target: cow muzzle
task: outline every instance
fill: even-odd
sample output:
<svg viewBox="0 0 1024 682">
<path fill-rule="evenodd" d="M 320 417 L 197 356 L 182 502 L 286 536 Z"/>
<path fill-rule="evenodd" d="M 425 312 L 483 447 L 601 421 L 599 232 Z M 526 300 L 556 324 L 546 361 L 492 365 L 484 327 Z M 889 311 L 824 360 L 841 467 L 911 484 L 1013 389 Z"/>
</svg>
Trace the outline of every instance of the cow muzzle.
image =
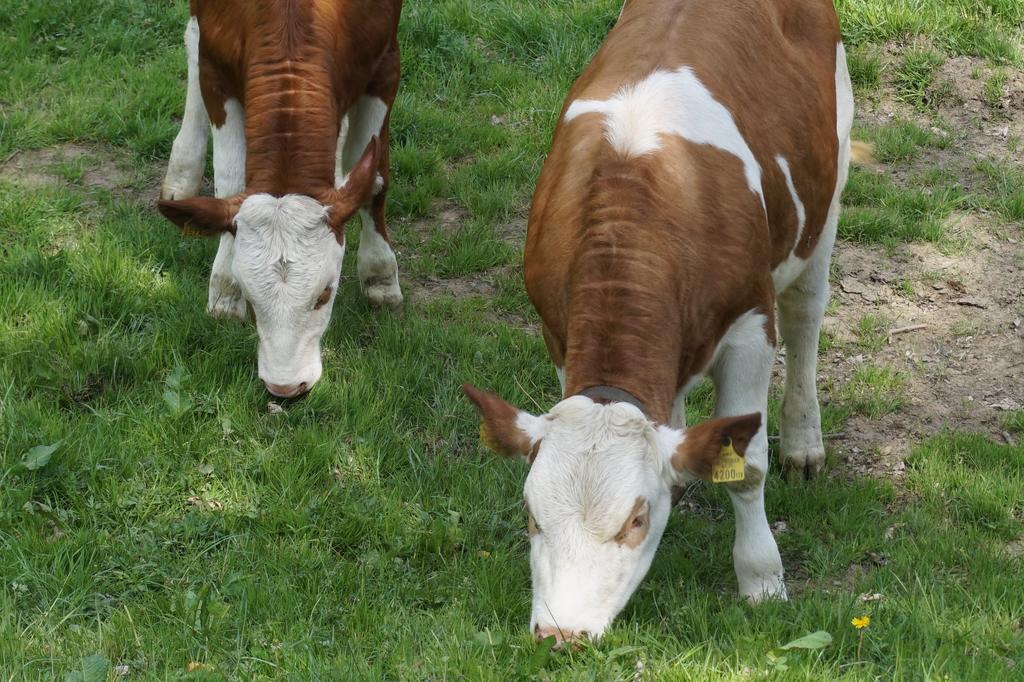
<svg viewBox="0 0 1024 682">
<path fill-rule="evenodd" d="M 302 382 L 298 384 L 288 385 L 277 384 L 265 382 L 266 389 L 275 397 L 288 399 L 291 398 L 296 398 L 308 392 L 310 388 L 308 382 Z"/>
<path fill-rule="evenodd" d="M 591 637 L 587 631 L 576 631 L 554 626 L 545 626 L 543 627 L 538 624 L 534 629 L 534 637 L 535 641 L 539 642 L 549 637 L 554 637 L 556 640 L 552 650 L 561 650 L 567 646 L 577 646 L 582 641 Z"/>
</svg>

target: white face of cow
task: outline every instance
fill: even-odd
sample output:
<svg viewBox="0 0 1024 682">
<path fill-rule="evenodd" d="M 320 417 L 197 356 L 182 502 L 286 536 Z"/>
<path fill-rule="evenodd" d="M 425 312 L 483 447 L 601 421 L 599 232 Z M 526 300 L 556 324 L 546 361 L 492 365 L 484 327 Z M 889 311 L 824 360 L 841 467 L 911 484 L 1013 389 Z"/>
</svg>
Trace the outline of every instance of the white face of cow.
<svg viewBox="0 0 1024 682">
<path fill-rule="evenodd" d="M 259 338 L 258 347 L 259 376 L 273 393 L 303 392 L 314 384 L 321 375 L 320 341 L 329 323 L 345 250 L 328 223 L 328 208 L 312 198 L 300 195 L 287 195 L 278 199 L 264 193 L 246 197 L 237 212 L 232 272 L 254 313 Z"/>
<path fill-rule="evenodd" d="M 307 391 L 321 376 L 320 341 L 328 325 L 339 280 L 344 251 L 344 223 L 371 198 L 378 171 L 379 140 L 374 136 L 340 188 L 323 188 L 312 195 L 290 194 L 280 197 L 245 192 L 226 198 L 197 197 L 158 201 L 158 210 L 187 234 L 203 236 L 231 235 L 230 287 L 237 285 L 253 312 L 259 337 L 258 354 L 259 375 L 271 393 L 280 397 L 294 397 Z"/>
<path fill-rule="evenodd" d="M 564 400 L 549 413 L 550 421 L 525 483 L 525 499 L 530 516 L 529 529 L 533 593 L 530 629 L 539 636 L 555 635 L 558 640 L 579 636 L 599 637 L 626 603 L 649 569 L 667 521 L 671 504 L 669 459 L 659 448 L 656 428 L 637 408 L 627 404 L 598 405 L 583 396 Z"/>
<path fill-rule="evenodd" d="M 496 396 L 464 384 L 463 389 L 482 414 L 484 443 L 502 455 L 521 455 L 532 464 L 523 490 L 527 509 L 533 591 L 530 627 L 536 637 L 554 636 L 559 643 L 582 637 L 598 638 L 620 612 L 649 569 L 667 521 L 671 505 L 671 487 L 696 478 L 708 479 L 727 442 L 741 455 L 760 426 L 760 414 L 714 419 L 682 431 L 653 423 L 638 408 L 626 403 L 599 404 L 582 395 L 565 399 L 544 416 L 537 417 L 516 409 Z"/>
</svg>

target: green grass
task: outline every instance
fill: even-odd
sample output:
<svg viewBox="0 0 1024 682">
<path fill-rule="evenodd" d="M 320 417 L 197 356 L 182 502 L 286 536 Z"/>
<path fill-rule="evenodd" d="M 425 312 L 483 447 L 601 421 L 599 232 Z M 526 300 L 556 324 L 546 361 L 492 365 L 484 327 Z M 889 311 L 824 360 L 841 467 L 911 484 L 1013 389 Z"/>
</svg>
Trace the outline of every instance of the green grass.
<svg viewBox="0 0 1024 682">
<path fill-rule="evenodd" d="M 840 219 L 838 231 L 841 238 L 866 243 L 877 243 L 891 246 L 905 241 L 923 241 L 942 243 L 946 237 L 946 220 L 954 210 L 967 204 L 967 197 L 956 182 L 944 182 L 936 187 L 898 187 L 889 176 L 853 168 L 843 197 L 846 208 Z"/>
<path fill-rule="evenodd" d="M 898 410 L 904 403 L 903 393 L 906 380 L 903 375 L 888 368 L 868 365 L 858 369 L 843 387 L 843 400 L 845 405 L 855 413 L 875 419 Z"/>
<path fill-rule="evenodd" d="M 983 85 L 982 95 L 985 102 L 992 108 L 997 108 L 1001 106 L 1004 93 L 1004 89 L 1009 79 L 1008 74 L 1002 70 L 997 70 L 990 75 L 985 81 Z"/>
<path fill-rule="evenodd" d="M 3 679 L 89 679 L 108 664 L 127 671 L 126 679 L 630 679 L 641 665 L 648 679 L 1002 679 L 1024 666 L 1024 565 L 1005 549 L 1022 534 L 1023 450 L 955 432 L 913 445 L 905 483 L 839 476 L 791 486 L 773 474 L 767 489 L 768 518 L 789 528 L 778 536 L 793 599 L 752 608 L 736 597 L 731 555 L 734 525 L 726 494 L 714 486 L 690 491 L 702 514 L 674 513 L 649 576 L 602 643 L 552 658 L 528 636 L 529 574 L 521 501 L 522 467 L 488 456 L 477 443 L 477 421 L 457 386 L 470 380 L 534 411 L 553 405 L 559 390 L 521 285 L 519 253 L 502 238 L 523 216 L 565 92 L 617 16 L 619 0 L 540 2 L 445 0 L 406 3 L 402 27 L 404 78 L 393 121 L 392 231 L 407 278 L 493 276 L 493 297 L 413 297 L 402 316 L 372 312 L 360 298 L 350 257 L 324 346 L 324 377 L 310 396 L 273 415 L 255 373 L 254 330 L 209 319 L 202 308 L 214 243 L 182 237 L 153 211 L 148 196 L 159 183 L 183 104 L 185 4 L 132 0 L 0 1 L 0 156 L 72 142 L 91 147 L 89 156 L 57 161 L 49 186 L 0 180 L 0 667 Z M 1024 14 L 1016 0 L 843 0 L 839 5 L 859 87 L 878 86 L 880 42 L 924 33 L 945 53 L 982 55 L 1009 65 L 1020 59 L 1013 38 Z M 991 205 L 1007 217 L 1024 214 L 1015 166 L 979 160 L 980 193 L 965 198 L 952 176 L 921 171 L 921 187 L 904 187 L 860 169 L 852 176 L 841 238 L 884 244 L 943 239 L 942 220 L 962 205 Z M 841 431 L 850 412 L 883 413 L 899 390 L 899 377 L 866 372 L 822 406 L 825 432 Z M 904 124 L 864 131 L 888 164 L 909 164 L 953 142 Z M 828 649 L 788 654 L 784 671 L 768 655 L 785 642 L 822 628 L 835 637 Z M 858 353 L 880 349 L 891 322 L 880 313 L 858 325 Z M 87 185 L 86 176 L 105 162 L 117 164 L 124 186 L 110 190 Z M 706 384 L 689 401 L 692 420 L 708 416 L 714 396 Z M 860 642 L 849 619 L 866 613 L 874 619 Z M 768 425 L 777 434 L 780 386 L 774 386 Z M 1021 415 L 1010 415 L 1005 428 L 1021 434 Z M 453 225 L 437 219 L 449 207 L 459 216 Z M 859 603 L 861 593 L 882 593 L 879 602 Z M 47 460 L 35 447 L 60 443 Z"/>
<path fill-rule="evenodd" d="M 887 341 L 889 332 L 892 327 L 891 321 L 882 314 L 866 314 L 859 318 L 854 329 L 857 346 L 864 350 L 871 351 L 879 351 Z"/>
<path fill-rule="evenodd" d="M 953 144 L 953 137 L 943 130 L 944 134 L 924 129 L 913 122 L 902 120 L 897 120 L 891 123 L 873 128 L 858 127 L 856 137 L 873 143 L 875 160 L 885 163 L 908 162 L 918 159 L 925 150 L 949 150 Z"/>
<path fill-rule="evenodd" d="M 852 83 L 858 93 L 875 91 L 881 84 L 883 68 L 881 61 L 878 55 L 865 50 L 853 48 L 849 51 L 847 56 L 848 66 Z"/>
<path fill-rule="evenodd" d="M 951 53 L 978 56 L 1002 62 L 1020 63 L 1021 55 L 1018 37 L 1021 24 L 1024 20 L 1024 7 L 1016 0 L 836 0 L 835 4 L 841 16 L 844 39 L 854 45 L 892 41 L 904 41 L 911 36 L 925 36 Z"/>
<path fill-rule="evenodd" d="M 944 61 L 944 57 L 935 50 L 918 47 L 913 47 L 905 52 L 901 62 L 895 70 L 893 82 L 899 99 L 921 110 L 927 110 L 930 100 L 929 91 L 933 83 L 935 73 Z"/>
<path fill-rule="evenodd" d="M 974 166 L 974 170 L 981 174 L 987 192 L 979 198 L 978 203 L 982 206 L 998 211 L 1009 220 L 1024 224 L 1024 170 L 1005 161 L 988 159 L 979 159 Z"/>
</svg>

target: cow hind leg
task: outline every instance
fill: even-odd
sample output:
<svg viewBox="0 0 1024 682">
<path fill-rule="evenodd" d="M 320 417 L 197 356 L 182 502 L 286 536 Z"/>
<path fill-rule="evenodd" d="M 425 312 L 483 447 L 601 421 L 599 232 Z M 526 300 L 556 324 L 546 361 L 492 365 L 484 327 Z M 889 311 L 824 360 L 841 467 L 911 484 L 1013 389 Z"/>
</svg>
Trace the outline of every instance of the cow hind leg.
<svg viewBox="0 0 1024 682">
<path fill-rule="evenodd" d="M 781 558 L 767 519 L 764 504 L 764 487 L 768 466 L 767 413 L 767 397 L 775 348 L 765 333 L 765 315 L 750 312 L 741 317 L 728 332 L 711 371 L 716 391 L 715 417 L 736 416 L 758 412 L 762 418 L 762 426 L 748 446 L 745 455 L 745 480 L 726 485 L 735 513 L 736 533 L 733 552 L 734 562 L 740 594 L 755 602 L 768 598 L 786 598 Z"/>
<path fill-rule="evenodd" d="M 816 382 L 816 371 L 820 327 L 829 296 L 828 274 L 830 253 L 838 219 L 838 209 L 830 213 L 821 242 L 803 272 L 778 298 L 779 327 L 786 350 L 785 363 L 785 386 L 781 412 L 780 439 L 780 458 L 787 478 L 791 480 L 809 479 L 820 473 L 825 459 L 825 455 Z"/>
<path fill-rule="evenodd" d="M 226 117 L 222 126 L 213 126 L 214 166 L 215 196 L 220 197 L 231 197 L 244 190 L 245 153 L 244 111 L 237 99 L 228 99 L 224 105 Z M 208 313 L 215 317 L 233 318 L 246 321 L 246 301 L 232 271 L 234 236 L 229 233 L 222 233 L 220 243 L 211 272 L 208 299 Z"/>
<path fill-rule="evenodd" d="M 816 382 L 816 369 L 820 327 L 829 296 L 829 266 L 840 214 L 840 198 L 847 179 L 850 156 L 850 133 L 853 117 L 853 95 L 847 68 L 844 46 L 837 46 L 836 75 L 837 131 L 839 142 L 837 165 L 837 180 L 826 222 L 817 246 L 797 279 L 778 295 L 779 327 L 786 349 L 786 380 L 781 415 L 780 442 L 780 458 L 788 479 L 809 479 L 821 472 L 825 457 Z"/>
<path fill-rule="evenodd" d="M 353 167 L 374 135 L 381 137 L 379 171 L 373 195 L 368 205 L 362 207 L 359 212 L 362 227 L 357 255 L 357 273 L 361 289 L 371 305 L 395 308 L 401 305 L 403 298 L 399 283 L 397 261 L 389 240 L 385 218 L 385 203 L 389 176 L 388 131 L 389 106 L 383 99 L 373 96 L 362 96 L 348 113 L 348 128 L 342 151 L 342 165 L 346 172 Z"/>
<path fill-rule="evenodd" d="M 161 199 L 186 199 L 197 195 L 202 181 L 209 133 L 209 121 L 200 90 L 198 58 L 199 44 L 199 26 L 196 18 L 192 17 L 188 22 L 184 36 L 188 66 L 187 86 L 185 108 L 180 129 L 173 143 L 167 170 L 161 192 Z"/>
</svg>

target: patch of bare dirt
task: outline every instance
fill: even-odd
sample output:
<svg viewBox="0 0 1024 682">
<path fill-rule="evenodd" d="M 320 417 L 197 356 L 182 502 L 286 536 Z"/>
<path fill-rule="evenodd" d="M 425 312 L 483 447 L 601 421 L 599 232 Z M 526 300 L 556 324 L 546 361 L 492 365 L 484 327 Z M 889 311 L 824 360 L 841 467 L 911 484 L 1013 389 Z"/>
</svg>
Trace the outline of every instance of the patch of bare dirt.
<svg viewBox="0 0 1024 682">
<path fill-rule="evenodd" d="M 485 271 L 457 277 L 413 276 L 406 271 L 410 263 L 408 259 L 414 260 L 417 256 L 414 252 L 401 254 L 399 260 L 404 288 L 417 300 L 428 301 L 444 297 L 450 297 L 458 299 L 475 297 L 494 299 L 499 293 L 499 278 L 520 277 L 518 267 L 496 267 Z M 439 233 L 447 237 L 457 232 L 471 219 L 467 208 L 455 203 L 436 203 L 428 217 L 413 222 L 408 228 L 422 243 Z M 520 216 L 498 227 L 499 239 L 521 251 L 525 243 L 526 219 Z M 505 321 L 519 328 L 535 332 L 539 331 L 539 324 L 536 319 L 530 319 L 513 313 L 495 312 L 494 317 Z"/>
<path fill-rule="evenodd" d="M 954 57 L 949 59 L 939 68 L 936 78 L 939 87 L 949 87 L 958 97 L 939 100 L 939 115 L 950 124 L 955 132 L 965 136 L 964 142 L 968 152 L 975 155 L 1000 158 L 1015 152 L 1009 145 L 1013 139 L 1019 144 L 1024 137 L 1024 74 L 1014 69 L 1002 69 L 1007 77 L 997 100 L 988 101 L 983 93 L 985 81 L 995 72 L 982 59 L 969 57 Z"/>
<path fill-rule="evenodd" d="M 497 293 L 497 288 L 494 282 L 497 269 L 465 276 L 450 278 L 443 278 L 428 276 L 410 279 L 408 285 L 416 298 L 428 300 L 446 296 L 457 298 L 463 298 L 476 296 L 485 297 L 491 297 Z"/>
<path fill-rule="evenodd" d="M 453 202 L 439 202 L 433 205 L 429 216 L 415 221 L 410 226 L 411 231 L 423 241 L 436 233 L 447 235 L 455 233 L 470 220 L 470 213 L 465 207 Z M 501 240 L 521 250 L 525 244 L 525 239 L 527 223 L 525 213 L 497 227 L 497 231 Z"/>
<path fill-rule="evenodd" d="M 1020 227 L 986 211 L 955 212 L 945 224 L 950 241 L 959 247 L 951 253 L 930 244 L 905 244 L 893 250 L 838 242 L 834 255 L 833 305 L 822 327 L 837 343 L 820 357 L 819 381 L 824 402 L 840 391 L 860 367 L 871 365 L 892 368 L 905 377 L 905 403 L 893 413 L 877 419 L 856 415 L 849 418 L 840 437 L 827 443 L 842 463 L 832 475 L 871 475 L 899 481 L 905 473 L 904 458 L 920 440 L 949 429 L 980 432 L 1007 443 L 1015 440 L 1001 428 L 1002 412 L 1024 408 L 1024 236 Z M 907 46 L 888 45 L 879 56 L 883 65 L 883 88 L 868 98 L 858 98 L 858 120 L 877 126 L 905 119 L 941 137 L 953 136 L 950 150 L 927 150 L 911 163 L 876 164 L 874 171 L 888 175 L 900 186 L 912 185 L 920 171 L 938 167 L 956 173 L 966 191 L 972 191 L 974 158 L 992 158 L 1019 165 L 1024 159 L 1016 148 L 1024 139 L 1024 72 L 1009 67 L 993 68 L 983 58 L 951 57 L 938 69 L 928 95 L 936 110 L 927 114 L 898 99 L 893 77 Z M 865 315 L 883 316 L 888 336 L 881 350 L 871 350 L 858 343 L 858 323 Z M 985 81 L 997 70 L 1006 75 L 999 101 L 985 96 Z"/>
<path fill-rule="evenodd" d="M 403 287 L 410 295 L 412 300 L 426 302 L 447 297 L 458 299 L 478 297 L 492 302 L 498 295 L 500 288 L 499 280 L 514 277 L 520 277 L 518 267 L 503 266 L 464 276 L 447 278 L 428 276 L 415 277 L 408 275 L 404 276 Z M 532 333 L 540 333 L 539 321 L 535 315 L 522 315 L 517 313 L 489 307 L 489 316 L 519 329 Z"/>
<path fill-rule="evenodd" d="M 834 258 L 837 283 L 833 285 L 834 304 L 822 328 L 836 340 L 835 346 L 820 357 L 819 382 L 826 400 L 843 388 L 858 369 L 868 364 L 893 369 L 905 377 L 905 402 L 896 412 L 874 419 L 858 415 L 847 420 L 844 438 L 831 443 L 848 473 L 865 473 L 899 480 L 905 471 L 903 459 L 920 440 L 949 429 L 985 433 L 996 439 L 1008 438 L 1001 426 L 1002 412 L 1024 408 L 1024 254 L 1019 228 L 1005 224 L 990 214 L 973 213 L 957 215 L 968 243 L 965 251 L 947 255 L 931 244 L 906 244 L 894 252 L 853 244 L 838 244 Z M 881 350 L 871 350 L 858 334 L 858 324 L 865 315 L 881 316 L 885 321 L 882 334 L 887 337 Z"/>
<path fill-rule="evenodd" d="M 521 216 L 501 226 L 500 231 L 503 240 L 521 251 L 525 248 L 525 243 L 527 227 L 527 220 L 525 216 Z"/>
<path fill-rule="evenodd" d="M 1024 73 L 1011 67 L 993 67 L 983 58 L 962 56 L 948 58 L 936 71 L 928 96 L 935 109 L 934 113 L 923 112 L 898 98 L 894 79 L 908 45 L 891 44 L 886 46 L 878 56 L 882 64 L 883 84 L 880 92 L 857 100 L 858 120 L 884 125 L 895 120 L 908 120 L 941 137 L 952 134 L 956 142 L 955 149 L 928 152 L 924 165 L 954 161 L 966 157 L 987 157 L 1013 160 L 1020 157 L 1019 145 L 1024 144 Z M 984 91 L 986 81 L 997 72 L 1006 75 L 999 97 L 990 101 Z M 920 40 L 912 45 L 931 48 L 927 41 Z"/>
<path fill-rule="evenodd" d="M 67 184 L 69 176 L 80 174 L 80 181 L 82 185 L 110 190 L 124 189 L 127 179 L 110 153 L 74 143 L 67 143 L 42 149 L 18 152 L 9 157 L 0 168 L 0 178 L 32 187 Z"/>
</svg>

